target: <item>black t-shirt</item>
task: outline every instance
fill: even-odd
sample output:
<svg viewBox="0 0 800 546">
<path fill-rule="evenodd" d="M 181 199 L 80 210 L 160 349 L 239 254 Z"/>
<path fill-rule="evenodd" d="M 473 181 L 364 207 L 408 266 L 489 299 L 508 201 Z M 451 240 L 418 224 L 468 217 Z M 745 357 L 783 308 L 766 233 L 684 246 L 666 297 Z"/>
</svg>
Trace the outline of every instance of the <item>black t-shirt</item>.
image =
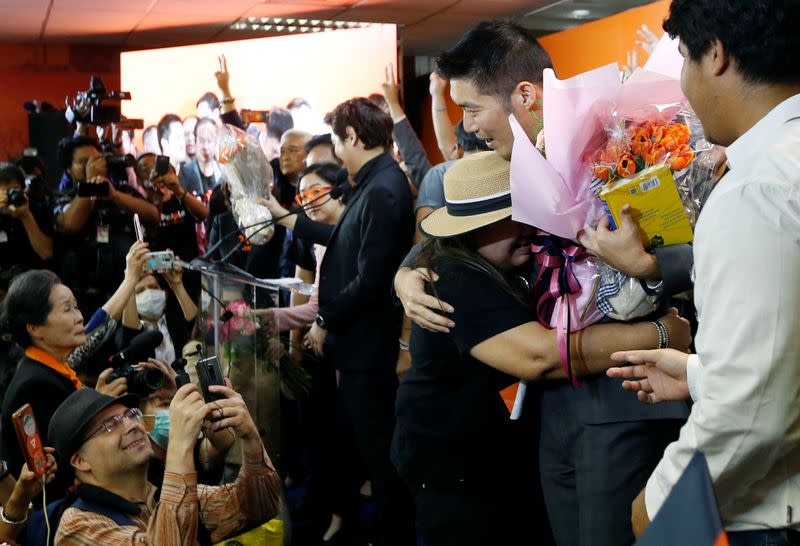
<svg viewBox="0 0 800 546">
<path fill-rule="evenodd" d="M 54 244 L 55 258 L 62 281 L 74 291 L 84 316 L 89 316 L 110 297 L 118 287 L 124 276 L 126 255 L 135 238 L 132 214 L 122 210 L 108 200 L 98 200 L 89 218 L 81 231 L 74 235 L 59 234 Z M 77 193 L 77 184 L 69 180 L 54 206 L 54 218 L 62 213 L 75 197 Z M 143 199 L 137 191 L 125 184 L 118 184 L 116 190 L 139 199 Z"/>
<path fill-rule="evenodd" d="M 35 251 L 21 221 L 12 217 L 8 214 L 0 214 L 0 288 L 5 290 L 10 282 L 12 276 L 30 269 L 50 267 L 49 263 L 42 260 Z M 53 237 L 54 231 L 52 210 L 48 201 L 30 202 L 30 210 L 39 229 L 48 236 Z"/>
<path fill-rule="evenodd" d="M 521 304 L 485 275 L 465 266 L 449 266 L 437 269 L 440 278 L 436 285 L 437 296 L 456 308 L 452 318 L 456 326 L 447 334 L 430 332 L 413 324 L 410 342 L 412 366 L 399 386 L 396 402 L 396 426 L 392 449 L 392 459 L 402 477 L 414 487 L 422 483 L 455 484 L 460 480 L 484 483 L 495 481 L 514 472 L 512 429 L 508 411 L 499 392 L 517 380 L 473 358 L 468 352 L 475 346 L 503 332 L 535 320 L 535 313 Z"/>
<path fill-rule="evenodd" d="M 157 251 L 169 249 L 182 259 L 188 261 L 198 256 L 198 248 L 196 236 L 196 221 L 183 201 L 174 196 L 163 202 L 161 207 L 159 227 L 150 239 L 150 251 Z"/>
</svg>

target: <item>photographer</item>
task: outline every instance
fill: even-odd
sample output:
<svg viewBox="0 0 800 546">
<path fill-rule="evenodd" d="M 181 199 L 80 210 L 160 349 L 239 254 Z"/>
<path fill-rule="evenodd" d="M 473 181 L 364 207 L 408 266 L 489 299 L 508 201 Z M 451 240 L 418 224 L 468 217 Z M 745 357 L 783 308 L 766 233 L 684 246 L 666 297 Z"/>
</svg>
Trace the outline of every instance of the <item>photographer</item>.
<svg viewBox="0 0 800 546">
<path fill-rule="evenodd" d="M 170 406 L 170 429 L 163 482 L 160 488 L 146 480 L 153 451 L 141 422 L 141 414 L 134 397 L 111 398 L 87 389 L 75 392 L 57 409 L 50 426 L 49 435 L 63 464 L 70 464 L 78 482 L 76 493 L 79 499 L 91 502 L 92 506 L 71 507 L 64 510 L 54 541 L 63 546 L 137 544 L 164 546 L 199 544 L 201 539 L 205 542 L 217 542 L 233 534 L 263 523 L 276 515 L 280 507 L 280 479 L 265 450 L 253 421 L 241 396 L 228 387 L 212 386 L 209 390 L 224 397 L 218 401 L 207 405 L 196 385 L 185 385 L 178 390 Z M 198 485 L 193 453 L 198 436 L 208 419 L 217 419 L 211 426 L 213 430 L 227 429 L 241 439 L 243 463 L 235 483 L 222 487 Z"/>
<path fill-rule="evenodd" d="M 33 201 L 26 191 L 24 175 L 20 169 L 10 164 L 1 164 L 0 169 L 0 269 L 3 277 L 13 270 L 20 272 L 28 269 L 41 267 L 53 257 L 52 218 L 45 201 Z M 4 288 L 10 280 L 10 276 L 2 283 Z M 38 185 L 43 184 L 38 180 Z"/>
<path fill-rule="evenodd" d="M 128 249 L 134 241 L 133 214 L 138 213 L 143 224 L 153 229 L 159 222 L 158 210 L 126 183 L 113 184 L 109 178 L 109 167 L 95 140 L 83 137 L 75 137 L 62 144 L 61 157 L 64 173 L 60 189 L 62 196 L 57 201 L 54 211 L 56 228 L 61 237 L 58 242 L 56 259 L 63 279 L 75 292 L 86 316 L 108 299 L 122 280 L 120 274 L 124 269 L 124 260 Z M 99 197 L 80 196 L 88 192 Z"/>
</svg>

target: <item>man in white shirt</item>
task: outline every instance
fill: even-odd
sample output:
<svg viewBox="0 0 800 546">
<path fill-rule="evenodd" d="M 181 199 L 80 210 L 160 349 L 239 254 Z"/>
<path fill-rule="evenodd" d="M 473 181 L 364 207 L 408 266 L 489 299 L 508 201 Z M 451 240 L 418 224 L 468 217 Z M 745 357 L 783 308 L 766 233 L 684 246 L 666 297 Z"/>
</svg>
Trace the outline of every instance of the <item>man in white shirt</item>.
<svg viewBox="0 0 800 546">
<path fill-rule="evenodd" d="M 694 246 L 695 299 L 699 320 L 695 356 L 668 350 L 620 353 L 614 358 L 636 365 L 608 370 L 611 377 L 640 378 L 623 384 L 647 403 L 691 397 L 696 401 L 678 440 L 671 444 L 632 507 L 632 521 L 637 537 L 654 517 L 696 449 L 707 457 L 722 517 L 732 546 L 763 544 L 800 544 L 800 311 L 800 88 L 800 67 L 793 55 L 800 52 L 800 35 L 795 27 L 800 18 L 800 3 L 795 0 L 753 0 L 746 2 L 726 2 L 718 0 L 673 0 L 664 29 L 681 40 L 680 50 L 685 59 L 682 75 L 682 88 L 701 121 L 708 139 L 726 146 L 729 171 L 717 185 L 703 209 L 696 227 Z"/>
</svg>

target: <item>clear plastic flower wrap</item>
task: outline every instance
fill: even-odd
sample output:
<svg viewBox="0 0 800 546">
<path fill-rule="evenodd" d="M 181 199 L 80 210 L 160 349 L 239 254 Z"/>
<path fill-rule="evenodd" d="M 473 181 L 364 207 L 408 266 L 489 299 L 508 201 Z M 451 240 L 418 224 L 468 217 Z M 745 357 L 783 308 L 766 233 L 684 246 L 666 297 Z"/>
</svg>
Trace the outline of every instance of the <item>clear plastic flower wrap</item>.
<svg viewBox="0 0 800 546">
<path fill-rule="evenodd" d="M 273 179 L 273 171 L 257 140 L 252 136 L 234 126 L 226 125 L 219 132 L 217 147 L 219 160 L 223 167 L 229 188 L 233 215 L 245 235 L 253 244 L 260 245 L 267 243 L 274 235 L 274 225 L 267 224 L 272 218 L 268 209 L 256 203 L 257 198 L 268 199 Z"/>
</svg>

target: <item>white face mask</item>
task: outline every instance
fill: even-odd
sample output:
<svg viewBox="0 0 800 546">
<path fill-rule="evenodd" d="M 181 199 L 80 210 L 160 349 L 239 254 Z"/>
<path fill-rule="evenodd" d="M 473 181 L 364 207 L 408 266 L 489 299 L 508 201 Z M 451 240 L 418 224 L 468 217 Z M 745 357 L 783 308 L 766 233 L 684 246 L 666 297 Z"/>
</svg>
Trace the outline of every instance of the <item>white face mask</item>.
<svg viewBox="0 0 800 546">
<path fill-rule="evenodd" d="M 166 294 L 164 290 L 156 289 L 146 289 L 136 295 L 136 304 L 139 315 L 152 319 L 160 318 L 164 312 L 166 301 Z"/>
</svg>

